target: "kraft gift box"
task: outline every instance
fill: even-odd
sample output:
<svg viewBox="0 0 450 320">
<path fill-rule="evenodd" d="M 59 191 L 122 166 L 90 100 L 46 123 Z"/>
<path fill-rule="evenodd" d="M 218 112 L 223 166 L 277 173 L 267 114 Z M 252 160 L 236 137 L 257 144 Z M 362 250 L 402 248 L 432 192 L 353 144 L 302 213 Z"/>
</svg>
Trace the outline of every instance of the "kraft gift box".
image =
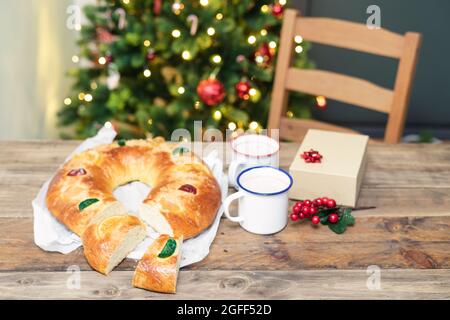
<svg viewBox="0 0 450 320">
<path fill-rule="evenodd" d="M 326 196 L 335 199 L 338 204 L 355 208 L 367 161 L 366 157 L 366 153 L 369 137 L 364 135 L 341 133 L 311 129 L 307 133 L 289 169 L 294 181 L 293 185 L 289 193 L 289 197 L 296 200 L 309 199 Z M 306 163 L 301 156 L 305 151 L 309 151 L 312 149 L 318 151 L 323 157 L 320 163 Z"/>
</svg>

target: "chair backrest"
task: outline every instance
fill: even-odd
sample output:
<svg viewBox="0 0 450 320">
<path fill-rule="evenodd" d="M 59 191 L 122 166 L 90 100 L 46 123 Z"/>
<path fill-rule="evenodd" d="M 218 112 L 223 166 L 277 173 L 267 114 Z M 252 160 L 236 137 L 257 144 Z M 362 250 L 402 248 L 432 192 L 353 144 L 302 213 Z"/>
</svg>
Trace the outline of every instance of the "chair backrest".
<svg viewBox="0 0 450 320">
<path fill-rule="evenodd" d="M 281 32 L 278 56 L 268 123 L 268 129 L 280 129 L 280 138 L 298 141 L 302 139 L 308 128 L 347 132 L 352 132 L 352 130 L 338 126 L 314 120 L 290 118 L 286 116 L 289 91 L 297 91 L 309 94 L 325 97 L 388 114 L 388 119 L 384 139 L 386 143 L 399 143 L 403 131 L 421 40 L 421 34 L 409 32 L 403 36 L 383 29 L 372 30 L 363 24 L 327 18 L 301 17 L 298 11 L 291 9 L 285 11 L 283 24 Z M 301 35 L 303 39 L 308 41 L 399 59 L 399 63 L 393 91 L 379 86 L 366 80 L 322 70 L 312 70 L 300 69 L 292 67 L 295 35 Z"/>
</svg>

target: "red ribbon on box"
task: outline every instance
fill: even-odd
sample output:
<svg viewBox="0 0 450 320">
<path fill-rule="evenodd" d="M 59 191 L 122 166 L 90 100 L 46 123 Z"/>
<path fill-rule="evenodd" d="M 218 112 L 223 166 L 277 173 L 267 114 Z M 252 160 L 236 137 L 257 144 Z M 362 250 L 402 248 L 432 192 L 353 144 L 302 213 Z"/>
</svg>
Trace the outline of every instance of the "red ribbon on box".
<svg viewBox="0 0 450 320">
<path fill-rule="evenodd" d="M 303 160 L 307 163 L 321 163 L 321 161 L 323 157 L 318 151 L 311 149 L 308 151 L 302 152 L 304 153 L 300 155 Z"/>
</svg>

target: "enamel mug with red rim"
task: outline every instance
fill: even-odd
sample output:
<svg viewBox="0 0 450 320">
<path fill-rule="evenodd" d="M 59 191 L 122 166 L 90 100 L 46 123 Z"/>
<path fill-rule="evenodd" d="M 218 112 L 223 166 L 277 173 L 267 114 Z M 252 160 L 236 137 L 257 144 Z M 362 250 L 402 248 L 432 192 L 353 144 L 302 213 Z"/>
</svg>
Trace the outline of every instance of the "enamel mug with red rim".
<svg viewBox="0 0 450 320">
<path fill-rule="evenodd" d="M 278 167 L 279 143 L 274 139 L 264 135 L 250 134 L 239 136 L 231 140 L 232 160 L 229 166 L 228 175 L 229 185 L 238 188 L 236 181 L 238 175 L 246 169 L 256 166 L 269 166 Z"/>
</svg>

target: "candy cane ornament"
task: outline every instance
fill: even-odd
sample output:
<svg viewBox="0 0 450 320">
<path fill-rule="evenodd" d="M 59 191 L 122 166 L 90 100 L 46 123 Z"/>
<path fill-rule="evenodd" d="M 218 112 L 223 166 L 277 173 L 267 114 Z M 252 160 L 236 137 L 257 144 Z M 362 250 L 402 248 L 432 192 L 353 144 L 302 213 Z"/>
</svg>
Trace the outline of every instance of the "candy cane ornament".
<svg viewBox="0 0 450 320">
<path fill-rule="evenodd" d="M 126 12 L 123 8 L 119 8 L 114 11 L 114 12 L 119 15 L 118 28 L 121 30 L 125 28 L 126 24 Z"/>
<path fill-rule="evenodd" d="M 195 35 L 197 31 L 198 27 L 198 17 L 196 15 L 192 14 L 187 17 L 187 22 L 190 23 L 191 23 L 190 29 L 190 33 L 191 35 Z"/>
</svg>

